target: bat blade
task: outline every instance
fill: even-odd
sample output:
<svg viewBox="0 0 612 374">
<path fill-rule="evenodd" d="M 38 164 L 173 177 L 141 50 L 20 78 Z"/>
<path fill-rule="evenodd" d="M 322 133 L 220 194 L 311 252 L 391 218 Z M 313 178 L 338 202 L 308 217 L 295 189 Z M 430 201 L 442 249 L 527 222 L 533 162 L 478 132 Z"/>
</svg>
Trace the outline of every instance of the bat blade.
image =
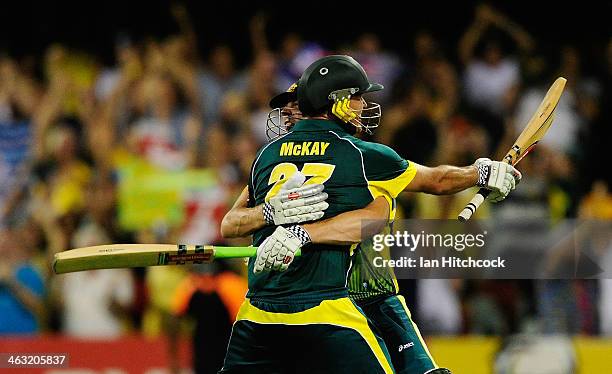
<svg viewBox="0 0 612 374">
<path fill-rule="evenodd" d="M 535 112 L 504 158 L 505 161 L 513 165 L 517 164 L 544 136 L 552 124 L 554 120 L 555 111 L 564 89 L 566 82 L 566 78 L 558 77 L 548 91 L 544 98 Z"/>
<path fill-rule="evenodd" d="M 558 77 L 549 89 L 536 111 L 531 118 L 508 152 L 505 155 L 503 160 L 511 165 L 515 165 L 532 150 L 543 137 L 554 121 L 555 110 L 560 99 L 567 81 L 562 77 Z M 484 201 L 488 195 L 490 191 L 486 189 L 481 188 L 458 216 L 459 221 L 467 221 Z"/>
<path fill-rule="evenodd" d="M 58 253 L 54 256 L 53 271 L 57 274 L 88 270 L 100 269 L 140 267 L 166 265 L 175 265 L 207 263 L 220 258 L 232 258 L 251 257 L 256 254 L 257 247 L 220 247 L 204 245 L 146 244 L 112 244 L 78 248 Z"/>
</svg>

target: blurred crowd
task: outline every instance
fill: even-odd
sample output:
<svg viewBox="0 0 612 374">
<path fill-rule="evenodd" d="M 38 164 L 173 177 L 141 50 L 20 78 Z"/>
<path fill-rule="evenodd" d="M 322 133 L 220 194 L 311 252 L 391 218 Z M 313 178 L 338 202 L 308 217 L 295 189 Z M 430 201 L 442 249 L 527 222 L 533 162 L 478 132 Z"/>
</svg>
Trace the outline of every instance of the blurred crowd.
<svg viewBox="0 0 612 374">
<path fill-rule="evenodd" d="M 109 243 L 169 243 L 244 244 L 248 241 L 224 243 L 218 229 L 222 217 L 245 184 L 257 149 L 266 143 L 265 127 L 270 97 L 289 88 L 309 63 L 328 53 L 352 54 L 364 67 L 373 81 L 384 83 L 386 89 L 371 99 L 383 105 L 382 123 L 371 139 L 393 147 L 401 156 L 425 165 L 448 164 L 469 165 L 478 157 L 500 158 L 534 111 L 547 89 L 558 75 L 569 80 L 558 108 L 555 123 L 532 157 L 527 157 L 520 165 L 524 180 L 506 203 L 480 211 L 481 217 L 495 216 L 553 223 L 566 218 L 612 219 L 612 204 L 609 142 L 612 87 L 612 39 L 596 68 L 585 71 L 579 46 L 561 44 L 557 55 L 543 55 L 537 37 L 491 6 L 476 6 L 473 20 L 456 45 L 447 45 L 429 30 L 416 33 L 407 54 L 385 49 L 375 33 L 356 35 L 353 43 L 330 48 L 288 32 L 277 50 L 271 50 L 265 36 L 266 17 L 257 14 L 250 23 L 252 57 L 247 67 L 238 67 L 231 47 L 222 44 L 203 52 L 197 49 L 197 36 L 185 7 L 175 6 L 172 12 L 182 32 L 160 39 L 131 40 L 127 34 L 117 40 L 115 65 L 105 67 L 95 57 L 59 44 L 49 46 L 42 61 L 0 55 L 0 325 L 0 334 L 55 332 L 84 337 L 111 337 L 137 332 L 152 335 L 194 329 L 179 316 L 192 314 L 201 332 L 227 330 L 206 320 L 230 320 L 246 288 L 242 262 L 207 266 L 98 271 L 51 277 L 49 264 L 53 254 L 66 249 Z M 477 333 L 503 335 L 536 325 L 541 331 L 612 335 L 612 285 L 605 281 L 471 281 L 425 280 L 403 283 L 418 323 L 427 334 Z M 403 193 L 399 200 L 401 218 L 454 218 L 472 192 L 456 196 L 440 197 Z M 170 219 L 155 214 L 139 217 L 137 211 L 155 203 L 151 189 L 174 178 L 192 187 L 180 188 L 180 204 L 169 197 L 168 207 L 179 211 Z M 207 183 L 193 182 L 189 172 L 203 172 Z"/>
</svg>

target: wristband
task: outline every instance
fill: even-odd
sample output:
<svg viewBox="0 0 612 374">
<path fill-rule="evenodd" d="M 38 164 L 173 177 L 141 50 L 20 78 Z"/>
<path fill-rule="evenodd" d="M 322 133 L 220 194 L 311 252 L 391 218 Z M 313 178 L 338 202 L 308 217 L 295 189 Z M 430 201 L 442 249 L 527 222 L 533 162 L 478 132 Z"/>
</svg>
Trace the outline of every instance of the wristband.
<svg viewBox="0 0 612 374">
<path fill-rule="evenodd" d="M 478 180 L 478 181 L 476 185 L 480 187 L 486 187 L 489 176 L 491 170 L 490 165 L 485 165 L 484 163 L 480 163 L 477 165 L 478 175 L 479 173 Z"/>
<path fill-rule="evenodd" d="M 287 230 L 293 234 L 301 241 L 302 245 L 303 246 L 311 242 L 311 239 L 309 234 L 308 233 L 302 226 L 298 225 L 294 225 L 286 227 Z"/>
<path fill-rule="evenodd" d="M 263 217 L 267 225 L 274 225 L 274 209 L 270 203 L 266 202 L 263 206 Z"/>
</svg>

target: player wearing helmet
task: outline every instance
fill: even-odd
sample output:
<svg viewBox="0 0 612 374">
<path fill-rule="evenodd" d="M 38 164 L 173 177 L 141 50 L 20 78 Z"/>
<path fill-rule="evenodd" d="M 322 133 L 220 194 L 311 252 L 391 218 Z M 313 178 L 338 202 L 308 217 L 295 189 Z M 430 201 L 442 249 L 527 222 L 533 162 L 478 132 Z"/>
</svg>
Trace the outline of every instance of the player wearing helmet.
<svg viewBox="0 0 612 374">
<path fill-rule="evenodd" d="M 399 295 L 394 274 L 387 271 L 371 271 L 377 269 L 369 265 L 373 263 L 373 257 L 388 254 L 376 252 L 360 243 L 354 257 L 355 261 L 349 276 L 349 297 L 357 303 L 375 326 L 389 349 L 393 366 L 397 373 L 422 374 L 438 368 L 438 373 L 449 373 L 448 369 L 438 367 L 421 336 L 417 326 L 412 320 L 410 312 L 403 297 Z M 328 233 L 332 225 L 343 228 L 343 237 L 335 230 L 328 240 L 320 236 L 311 226 L 305 225 L 305 229 L 311 233 L 312 243 L 335 244 L 347 237 L 347 231 L 354 236 L 354 240 L 359 240 L 362 228 L 353 223 L 365 220 L 387 220 L 389 216 L 389 207 L 384 198 L 380 197 L 365 208 L 355 210 L 350 213 L 344 213 L 324 222 Z M 294 83 L 288 90 L 275 96 L 270 102 L 271 111 L 268 116 L 266 131 L 268 138 L 272 140 L 290 131 L 294 124 L 302 118 L 297 101 L 297 83 Z M 239 216 L 248 210 L 246 200 L 243 200 L 228 213 L 224 224 L 231 227 L 232 216 Z M 372 117 L 380 113 L 380 106 L 369 104 L 377 111 L 367 117 Z M 246 236 L 251 232 L 242 230 L 234 236 Z M 362 128 L 363 124 L 356 122 L 357 128 Z M 385 283 L 388 287 L 378 286 Z M 307 222 L 306 218 L 300 222 Z M 355 231 L 350 233 L 351 228 Z"/>
<path fill-rule="evenodd" d="M 296 122 L 303 118 L 298 106 L 297 97 L 297 83 L 293 83 L 286 92 L 281 93 L 272 98 L 270 102 L 271 111 L 269 112 L 266 125 L 266 135 L 269 140 L 273 140 L 282 135 L 286 134 Z"/>
<path fill-rule="evenodd" d="M 489 160 L 479 160 L 479 165 L 461 168 L 448 166 L 428 168 L 403 160 L 392 150 L 384 145 L 362 141 L 350 135 L 360 131 L 369 131 L 377 125 L 381 107 L 364 102 L 362 95 L 383 88 L 368 81 L 367 76 L 359 64 L 349 56 L 328 56 L 313 63 L 304 73 L 298 82 L 297 95 L 300 109 L 305 118 L 294 125 L 289 133 L 270 143 L 259 152 L 253 166 L 246 199 L 250 210 L 261 208 L 259 214 L 266 216 L 266 208 L 279 194 L 286 204 L 295 187 L 303 183 L 303 175 L 309 177 L 303 185 L 314 187 L 323 184 L 328 195 L 325 213 L 327 220 L 305 225 L 265 226 L 250 226 L 254 233 L 254 244 L 259 246 L 257 258 L 249 260 L 249 292 L 235 324 L 224 367 L 226 371 L 243 369 L 258 357 L 266 357 L 260 364 L 278 366 L 282 359 L 268 357 L 276 352 L 256 338 L 267 334 L 270 324 L 284 326 L 283 335 L 293 336 L 300 325 L 302 339 L 315 338 L 310 334 L 325 331 L 314 343 L 313 359 L 299 362 L 307 367 L 315 361 L 324 365 L 325 371 L 364 371 L 365 363 L 379 362 L 378 370 L 390 370 L 384 360 L 385 347 L 375 348 L 369 329 L 354 329 L 348 335 L 346 329 L 363 318 L 361 311 L 346 297 L 349 271 L 352 263 L 351 255 L 358 248 L 360 224 L 350 227 L 351 221 L 360 221 L 354 213 L 375 203 L 383 203 L 386 219 L 393 220 L 395 213 L 395 198 L 403 189 L 439 194 L 456 192 L 476 185 L 489 186 L 495 199 L 504 199 L 521 175 L 512 168 L 503 168 Z M 396 296 L 396 283 L 392 275 L 384 274 L 380 283 L 376 277 L 366 277 L 367 292 L 376 292 L 380 297 L 371 313 L 379 313 L 384 323 L 393 324 L 397 321 L 385 311 L 400 307 L 409 316 L 402 299 Z M 419 372 L 444 372 L 429 358 L 432 366 Z M 333 342 L 352 345 L 350 351 L 339 351 Z M 307 245 L 302 256 L 294 260 L 295 250 Z M 290 344 L 282 335 L 269 341 Z M 412 329 L 412 340 L 420 339 L 417 329 Z M 400 325 L 412 325 L 408 318 L 399 321 Z M 250 348 L 253 344 L 262 349 L 254 353 Z M 371 352 L 359 342 L 367 341 Z M 411 347 L 410 342 L 403 342 L 402 347 Z M 343 222 L 348 225 L 340 228 L 337 222 Z M 363 339 L 354 339 L 356 331 Z M 373 299 L 368 293 L 362 300 Z M 347 366 L 347 354 L 352 362 Z M 366 372 L 377 371 L 370 367 Z M 263 219 L 269 223 L 277 220 Z M 334 329 L 323 329 L 334 325 Z"/>
</svg>

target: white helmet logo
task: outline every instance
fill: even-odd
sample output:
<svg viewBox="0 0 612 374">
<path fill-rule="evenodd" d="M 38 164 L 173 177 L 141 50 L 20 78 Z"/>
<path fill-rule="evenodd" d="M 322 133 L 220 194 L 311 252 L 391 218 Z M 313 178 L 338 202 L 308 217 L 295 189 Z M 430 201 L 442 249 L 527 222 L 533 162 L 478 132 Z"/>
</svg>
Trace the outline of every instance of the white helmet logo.
<svg viewBox="0 0 612 374">
<path fill-rule="evenodd" d="M 324 67 L 322 67 L 319 71 L 320 74 L 322 75 L 326 75 L 328 72 L 328 68 Z"/>
</svg>

